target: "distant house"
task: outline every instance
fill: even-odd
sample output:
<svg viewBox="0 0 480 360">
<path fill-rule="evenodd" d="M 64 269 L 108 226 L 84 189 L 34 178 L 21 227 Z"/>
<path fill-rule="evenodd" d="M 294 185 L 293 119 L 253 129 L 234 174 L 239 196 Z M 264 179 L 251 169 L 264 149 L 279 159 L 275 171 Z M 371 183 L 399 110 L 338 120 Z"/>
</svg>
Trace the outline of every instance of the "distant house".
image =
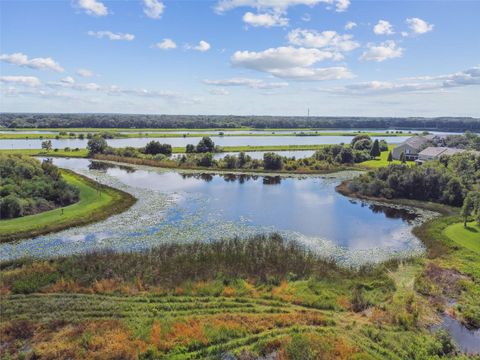
<svg viewBox="0 0 480 360">
<path fill-rule="evenodd" d="M 425 161 L 432 160 L 440 158 L 440 156 L 449 156 L 467 151 L 477 153 L 479 152 L 468 150 L 455 148 L 441 147 L 427 147 L 418 154 L 418 158 L 416 161 L 417 163 L 421 163 Z"/>
<path fill-rule="evenodd" d="M 417 160 L 418 156 L 422 149 L 426 146 L 427 142 L 431 140 L 429 136 L 413 136 L 397 146 L 392 151 L 392 157 L 396 160 L 400 160 L 401 154 L 404 153 L 405 155 L 405 159 L 410 161 Z"/>
</svg>

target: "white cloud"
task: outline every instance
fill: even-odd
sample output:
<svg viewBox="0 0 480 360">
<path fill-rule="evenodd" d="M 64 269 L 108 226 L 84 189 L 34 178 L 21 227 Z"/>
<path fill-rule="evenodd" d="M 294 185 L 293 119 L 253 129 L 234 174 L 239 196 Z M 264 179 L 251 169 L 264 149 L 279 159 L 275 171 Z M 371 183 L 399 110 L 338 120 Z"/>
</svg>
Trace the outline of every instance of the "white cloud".
<svg viewBox="0 0 480 360">
<path fill-rule="evenodd" d="M 190 50 L 194 50 L 202 52 L 204 52 L 208 51 L 211 47 L 211 45 L 207 42 L 203 40 L 201 40 L 198 45 L 192 46 L 194 45 L 186 44 L 184 45 L 185 49 Z"/>
<path fill-rule="evenodd" d="M 154 47 L 164 50 L 174 49 L 178 47 L 177 46 L 175 42 L 172 39 L 166 38 L 162 40 L 162 41 L 155 44 Z"/>
<path fill-rule="evenodd" d="M 70 85 L 75 83 L 75 79 L 73 77 L 69 76 L 66 77 L 61 79 L 60 82 L 66 84 Z"/>
<path fill-rule="evenodd" d="M 90 70 L 86 69 L 77 69 L 76 72 L 76 74 L 82 77 L 91 77 L 95 74 Z"/>
<path fill-rule="evenodd" d="M 229 95 L 230 93 L 229 91 L 223 88 L 216 88 L 212 89 L 209 89 L 208 92 L 213 95 L 223 95 L 221 96 Z"/>
<path fill-rule="evenodd" d="M 389 59 L 401 57 L 404 49 L 397 46 L 395 42 L 391 40 L 383 42 L 377 45 L 371 43 L 367 44 L 367 50 L 363 52 L 360 58 L 361 60 L 381 62 Z"/>
<path fill-rule="evenodd" d="M 59 64 L 50 57 L 46 58 L 37 58 L 29 59 L 28 56 L 22 53 L 16 53 L 12 54 L 6 54 L 0 55 L 0 61 L 6 62 L 12 64 L 20 66 L 29 67 L 29 68 L 47 70 L 45 69 L 52 70 L 58 72 L 63 72 L 64 70 Z"/>
<path fill-rule="evenodd" d="M 268 27 L 266 28 L 277 26 L 287 26 L 289 20 L 285 17 L 278 13 L 267 13 L 255 14 L 251 12 L 246 12 L 243 17 L 243 21 L 247 24 L 254 27 Z"/>
<path fill-rule="evenodd" d="M 88 35 L 99 38 L 99 39 L 102 38 L 106 37 L 111 40 L 131 41 L 135 39 L 135 36 L 131 34 L 125 33 L 114 33 L 110 31 L 90 31 L 89 30 Z"/>
<path fill-rule="evenodd" d="M 356 27 L 357 27 L 357 23 L 356 23 L 352 21 L 351 21 L 347 23 L 344 28 L 346 29 L 344 30 L 351 30 Z"/>
<path fill-rule="evenodd" d="M 94 0 L 79 0 L 78 2 L 78 6 L 84 10 L 88 15 L 97 16 L 104 16 L 108 14 L 108 10 L 106 6 L 101 2 Z"/>
<path fill-rule="evenodd" d="M 334 31 L 329 31 L 317 32 L 313 30 L 294 29 L 288 33 L 287 37 L 290 44 L 312 48 L 325 48 L 334 51 L 347 52 L 359 47 L 358 43 L 352 40 L 353 36 L 351 35 L 341 35 Z"/>
<path fill-rule="evenodd" d="M 327 80 L 351 78 L 353 76 L 347 68 L 343 67 L 321 68 L 312 68 L 311 66 L 318 62 L 325 60 L 334 60 L 338 57 L 335 53 L 311 48 L 280 47 L 278 48 L 271 48 L 260 52 L 240 51 L 235 52 L 231 59 L 233 66 L 242 67 L 268 73 L 277 77 L 287 79 L 311 81 L 309 80 Z"/>
<path fill-rule="evenodd" d="M 288 86 L 288 83 L 284 82 L 267 82 L 263 80 L 259 79 L 245 78 L 229 78 L 231 79 L 213 80 L 209 80 L 207 79 L 203 81 L 206 85 L 223 86 L 243 86 L 255 89 L 270 89 L 283 88 Z"/>
<path fill-rule="evenodd" d="M 407 18 L 406 22 L 411 30 L 414 34 L 423 34 L 429 32 L 433 30 L 434 26 L 433 24 L 430 24 L 423 20 L 418 18 Z"/>
<path fill-rule="evenodd" d="M 40 80 L 36 77 L 32 76 L 1 76 L 0 78 L 0 82 L 4 83 L 13 84 L 23 85 L 32 87 L 36 87 L 40 85 L 41 84 Z"/>
<path fill-rule="evenodd" d="M 326 4 L 329 6 L 334 6 L 337 12 L 343 12 L 350 6 L 350 0 L 220 0 L 214 8 L 217 13 L 222 13 L 240 7 L 251 7 L 264 12 L 265 10 L 272 11 L 279 13 L 284 13 L 289 7 L 299 5 L 314 6 L 320 3 Z"/>
<path fill-rule="evenodd" d="M 379 20 L 377 24 L 374 26 L 373 30 L 375 34 L 380 35 L 389 35 L 394 34 L 393 26 L 387 21 L 385 20 Z"/>
<path fill-rule="evenodd" d="M 144 12 L 149 18 L 156 19 L 160 19 L 164 11 L 165 6 L 161 1 L 155 0 L 143 0 L 144 4 Z"/>
<path fill-rule="evenodd" d="M 371 81 L 347 85 L 341 88 L 331 89 L 323 89 L 323 91 L 347 95 L 385 95 L 393 93 L 407 92 L 411 93 L 431 91 L 447 90 L 451 88 L 469 86 L 480 85 L 480 65 L 463 71 L 444 75 L 432 76 L 426 76 L 405 78 L 398 81 Z"/>
</svg>

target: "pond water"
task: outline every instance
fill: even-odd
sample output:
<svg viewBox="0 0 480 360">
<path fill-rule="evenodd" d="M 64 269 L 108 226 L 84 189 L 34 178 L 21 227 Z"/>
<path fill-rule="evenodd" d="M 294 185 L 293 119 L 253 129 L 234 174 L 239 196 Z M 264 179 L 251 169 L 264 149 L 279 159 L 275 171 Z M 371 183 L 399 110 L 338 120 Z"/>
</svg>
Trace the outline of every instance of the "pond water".
<svg viewBox="0 0 480 360">
<path fill-rule="evenodd" d="M 288 238 L 296 239 L 323 256 L 336 259 L 339 263 L 353 265 L 382 261 L 392 257 L 403 257 L 422 254 L 424 249 L 420 241 L 411 234 L 411 227 L 434 215 L 433 213 L 417 213 L 413 208 L 395 207 L 353 200 L 336 193 L 335 186 L 343 179 L 350 178 L 359 173 L 347 172 L 321 177 L 289 177 L 246 175 L 222 175 L 168 171 L 156 168 L 120 166 L 109 163 L 80 159 L 52 159 L 55 165 L 76 171 L 104 183 L 129 192 L 139 199 L 135 205 L 123 214 L 115 215 L 102 222 L 14 243 L 0 245 L 0 261 L 25 256 L 46 257 L 109 248 L 121 251 L 145 249 L 161 242 L 174 241 L 210 241 L 225 237 L 253 235 L 259 233 L 279 232 Z"/>
<path fill-rule="evenodd" d="M 460 322 L 449 315 L 443 313 L 441 324 L 434 327 L 434 330 L 437 330 L 441 328 L 447 330 L 457 345 L 460 351 L 471 355 L 480 354 L 480 329 L 475 330 L 471 330 L 466 327 Z"/>
<path fill-rule="evenodd" d="M 227 137 L 215 136 L 211 136 L 212 140 L 219 146 L 257 146 L 280 145 L 313 145 L 332 144 L 349 143 L 353 137 L 347 136 L 251 136 L 231 136 Z M 178 138 L 126 138 L 108 139 L 107 142 L 111 147 L 143 147 L 150 141 L 154 140 L 177 147 L 184 147 L 188 144 L 198 144 L 199 138 L 186 138 L 180 137 Z M 39 139 L 5 139 L 0 141 L 0 149 L 40 149 L 43 140 Z M 85 148 L 87 144 L 88 140 L 74 139 L 51 139 L 53 148 L 57 148 L 62 149 L 66 147 L 75 148 Z M 404 141 L 410 136 L 386 137 L 379 136 L 373 139 L 385 140 L 389 143 L 399 143 Z"/>
</svg>

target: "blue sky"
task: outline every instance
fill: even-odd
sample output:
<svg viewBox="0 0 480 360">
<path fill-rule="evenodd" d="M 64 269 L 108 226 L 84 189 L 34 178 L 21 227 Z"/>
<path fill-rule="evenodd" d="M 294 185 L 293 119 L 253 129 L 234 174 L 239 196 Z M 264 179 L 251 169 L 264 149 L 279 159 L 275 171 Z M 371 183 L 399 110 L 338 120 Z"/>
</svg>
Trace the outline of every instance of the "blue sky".
<svg viewBox="0 0 480 360">
<path fill-rule="evenodd" d="M 124 1 L 81 0 L 32 1 L 1 0 L 0 5 L 0 110 L 24 112 L 106 112 L 184 114 L 303 115 L 310 109 L 311 115 L 402 116 L 480 116 L 480 21 L 480 1 L 378 1 L 334 0 L 259 0 L 169 1 L 152 0 Z"/>
</svg>

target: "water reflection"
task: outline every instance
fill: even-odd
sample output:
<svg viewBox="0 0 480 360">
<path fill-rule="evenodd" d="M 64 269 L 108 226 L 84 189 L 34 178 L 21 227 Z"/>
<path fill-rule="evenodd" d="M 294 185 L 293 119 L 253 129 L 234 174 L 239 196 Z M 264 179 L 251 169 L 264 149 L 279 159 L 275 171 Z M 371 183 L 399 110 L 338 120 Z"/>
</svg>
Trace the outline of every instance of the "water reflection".
<svg viewBox="0 0 480 360">
<path fill-rule="evenodd" d="M 392 256 L 409 256 L 423 252 L 423 246 L 411 233 L 411 227 L 420 221 L 413 209 L 398 209 L 372 203 L 352 201 L 336 192 L 335 187 L 339 181 L 339 177 L 306 177 L 300 178 L 243 174 L 184 173 L 146 167 L 122 166 L 84 159 L 54 158 L 53 163 L 60 167 L 71 169 L 110 185 L 131 193 L 140 200 L 125 213 L 111 217 L 103 222 L 48 235 L 18 243 L 0 245 L 0 259 L 14 258 L 32 254 L 43 256 L 50 254 L 66 254 L 107 247 L 124 251 L 146 248 L 164 241 L 209 241 L 224 237 L 243 236 L 274 231 L 303 242 L 315 251 L 325 256 L 331 256 L 342 262 L 361 263 L 383 260 Z M 337 176 L 349 176 L 345 172 Z"/>
</svg>

